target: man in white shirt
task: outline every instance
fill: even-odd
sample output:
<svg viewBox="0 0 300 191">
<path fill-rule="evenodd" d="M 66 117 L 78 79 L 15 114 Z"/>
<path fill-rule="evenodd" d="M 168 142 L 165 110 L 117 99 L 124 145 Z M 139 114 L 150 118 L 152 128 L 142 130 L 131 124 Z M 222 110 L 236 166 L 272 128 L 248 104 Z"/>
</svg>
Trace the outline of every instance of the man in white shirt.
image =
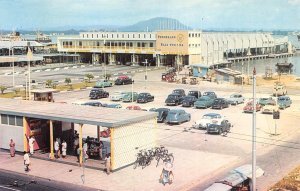
<svg viewBox="0 0 300 191">
<path fill-rule="evenodd" d="M 35 140 L 34 136 L 32 136 L 29 138 L 29 142 L 30 154 L 33 155 L 34 153 L 34 144 Z"/>
<path fill-rule="evenodd" d="M 59 158 L 59 153 L 58 155 L 59 149 L 59 143 L 57 139 L 56 140 L 54 146 L 55 154 L 55 158 Z"/>
<path fill-rule="evenodd" d="M 31 169 L 29 169 L 30 162 L 30 158 L 28 152 L 24 151 L 24 160 L 25 172 L 27 172 Z"/>
</svg>

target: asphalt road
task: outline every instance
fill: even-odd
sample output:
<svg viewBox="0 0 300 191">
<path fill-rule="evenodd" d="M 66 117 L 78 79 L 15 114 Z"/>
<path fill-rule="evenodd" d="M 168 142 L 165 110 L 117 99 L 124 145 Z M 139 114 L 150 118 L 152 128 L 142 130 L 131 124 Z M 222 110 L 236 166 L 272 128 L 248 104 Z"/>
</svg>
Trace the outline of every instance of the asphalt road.
<svg viewBox="0 0 300 191">
<path fill-rule="evenodd" d="M 74 191 L 91 190 L 96 190 L 97 189 L 70 184 L 55 181 L 51 180 L 43 179 L 38 177 L 34 177 L 29 175 L 24 175 L 12 172 L 1 170 L 0 171 L 0 190 L 7 191 L 23 191 L 27 190 L 34 191 L 63 191 L 70 190 Z"/>
</svg>

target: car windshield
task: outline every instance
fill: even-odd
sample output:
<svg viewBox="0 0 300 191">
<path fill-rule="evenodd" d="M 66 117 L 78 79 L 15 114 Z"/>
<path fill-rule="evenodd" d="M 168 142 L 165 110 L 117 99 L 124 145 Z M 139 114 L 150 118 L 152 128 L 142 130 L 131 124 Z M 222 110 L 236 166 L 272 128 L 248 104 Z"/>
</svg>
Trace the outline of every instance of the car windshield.
<svg viewBox="0 0 300 191">
<path fill-rule="evenodd" d="M 139 97 L 147 97 L 148 94 L 139 94 Z"/>
<path fill-rule="evenodd" d="M 196 101 L 204 101 L 209 100 L 207 98 L 203 97 L 200 98 Z"/>
<path fill-rule="evenodd" d="M 218 118 L 218 115 L 205 115 L 201 118 L 204 119 L 213 119 Z"/>
<path fill-rule="evenodd" d="M 279 96 L 278 101 L 285 101 L 285 98 L 282 97 L 281 99 Z"/>
<path fill-rule="evenodd" d="M 239 96 L 237 95 L 231 95 L 230 98 L 237 98 Z"/>
<path fill-rule="evenodd" d="M 203 96 L 204 94 L 204 96 L 213 95 L 213 92 L 204 92 Z"/>
<path fill-rule="evenodd" d="M 265 101 L 269 99 L 268 98 L 260 98 L 261 101 Z"/>
<path fill-rule="evenodd" d="M 216 99 L 215 98 L 214 103 L 219 103 L 223 101 L 220 99 Z"/>
<path fill-rule="evenodd" d="M 195 98 L 191 96 L 187 97 L 184 97 L 184 100 L 187 101 L 191 101 Z"/>
<path fill-rule="evenodd" d="M 177 95 L 170 95 L 169 94 L 168 99 L 176 99 L 177 97 Z"/>
<path fill-rule="evenodd" d="M 181 90 L 174 90 L 173 93 L 181 93 Z"/>
<path fill-rule="evenodd" d="M 168 115 L 174 115 L 172 116 L 177 115 L 177 112 L 176 111 L 172 111 L 168 113 L 170 114 Z"/>
</svg>

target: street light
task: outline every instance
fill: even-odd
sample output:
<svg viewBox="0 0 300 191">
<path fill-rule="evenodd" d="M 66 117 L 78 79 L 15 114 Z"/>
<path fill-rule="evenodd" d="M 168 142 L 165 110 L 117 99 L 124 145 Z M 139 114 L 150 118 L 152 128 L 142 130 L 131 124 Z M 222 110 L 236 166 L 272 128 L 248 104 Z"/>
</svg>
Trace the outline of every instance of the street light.
<svg viewBox="0 0 300 191">
<path fill-rule="evenodd" d="M 146 70 L 145 73 L 145 90 L 147 87 L 147 68 L 148 62 L 147 64 L 147 59 L 145 59 Z"/>
<path fill-rule="evenodd" d="M 247 74 L 249 78 L 249 65 L 251 53 L 250 51 L 250 47 L 248 47 L 248 51 L 247 54 L 248 58 L 247 69 Z"/>
</svg>

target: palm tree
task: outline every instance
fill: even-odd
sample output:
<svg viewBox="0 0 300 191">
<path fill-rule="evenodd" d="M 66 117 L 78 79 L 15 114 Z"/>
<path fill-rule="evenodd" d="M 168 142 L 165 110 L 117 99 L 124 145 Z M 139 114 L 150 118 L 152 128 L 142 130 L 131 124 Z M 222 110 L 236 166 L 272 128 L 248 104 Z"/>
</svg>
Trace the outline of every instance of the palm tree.
<svg viewBox="0 0 300 191">
<path fill-rule="evenodd" d="M 110 79 L 112 75 L 109 73 L 107 73 L 103 75 L 104 78 L 108 80 Z"/>
<path fill-rule="evenodd" d="M 47 80 L 46 82 L 46 86 L 49 87 L 53 87 L 53 81 L 51 80 Z"/>
<path fill-rule="evenodd" d="M 92 74 L 86 74 L 85 77 L 88 78 L 88 81 L 90 84 L 90 80 L 94 78 L 94 75 Z"/>
<path fill-rule="evenodd" d="M 7 88 L 6 86 L 2 86 L 1 84 L 0 88 L 1 94 L 4 94 L 4 91 L 8 89 Z"/>
<path fill-rule="evenodd" d="M 71 78 L 67 78 L 69 77 L 65 78 L 65 83 L 69 86 L 70 86 L 71 89 L 72 85 L 70 85 L 71 81 L 72 83 Z"/>
</svg>

